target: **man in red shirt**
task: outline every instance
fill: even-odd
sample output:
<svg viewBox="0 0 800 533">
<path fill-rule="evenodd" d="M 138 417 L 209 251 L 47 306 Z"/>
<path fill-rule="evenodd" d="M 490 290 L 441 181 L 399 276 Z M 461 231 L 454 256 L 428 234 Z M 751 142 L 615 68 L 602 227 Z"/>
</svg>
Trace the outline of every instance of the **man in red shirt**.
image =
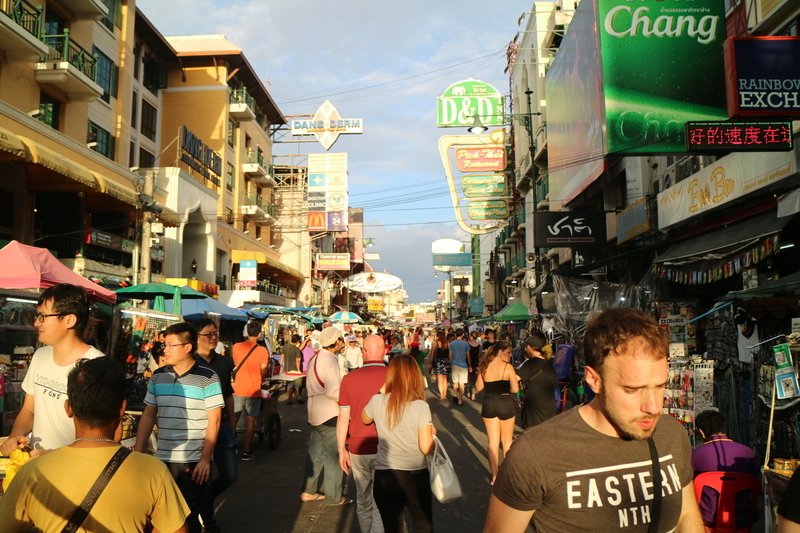
<svg viewBox="0 0 800 533">
<path fill-rule="evenodd" d="M 345 473 L 349 473 L 348 468 L 352 468 L 357 491 L 357 514 L 361 531 L 365 533 L 383 533 L 383 528 L 381 519 L 373 500 L 372 491 L 374 467 L 377 450 L 378 437 L 374 424 L 365 425 L 361 419 L 361 413 L 368 402 L 383 387 L 387 370 L 383 362 L 384 350 L 384 342 L 380 336 L 370 335 L 364 341 L 364 365 L 348 374 L 342 380 L 339 399 L 340 414 L 337 423 L 336 432 L 340 464 Z"/>
<path fill-rule="evenodd" d="M 248 340 L 234 345 L 232 352 L 236 373 L 233 386 L 234 392 L 234 429 L 243 411 L 247 419 L 243 456 L 242 461 L 248 461 L 257 458 L 252 452 L 252 443 L 255 431 L 255 422 L 260 413 L 261 405 L 261 382 L 267 371 L 269 354 L 265 348 L 256 344 L 262 327 L 258 322 L 250 321 L 246 327 Z"/>
</svg>

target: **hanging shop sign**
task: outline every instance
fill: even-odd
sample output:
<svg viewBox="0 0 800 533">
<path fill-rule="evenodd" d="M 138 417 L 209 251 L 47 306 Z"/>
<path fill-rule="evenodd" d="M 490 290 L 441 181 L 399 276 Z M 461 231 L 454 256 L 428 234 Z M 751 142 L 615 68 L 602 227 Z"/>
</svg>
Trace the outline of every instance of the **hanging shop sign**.
<svg viewBox="0 0 800 533">
<path fill-rule="evenodd" d="M 632 2 L 625 0 L 598 0 L 597 24 L 599 35 L 600 57 L 606 114 L 607 153 L 685 152 L 684 125 L 687 121 L 714 121 L 728 118 L 725 88 L 725 74 L 723 44 L 726 38 L 725 9 L 723 0 L 697 0 L 690 2 L 675 0 Z M 637 75 L 631 76 L 631 65 L 636 65 Z"/>
<path fill-rule="evenodd" d="M 432 264 L 435 266 L 444 266 L 467 267 L 472 266 L 472 253 L 434 253 L 432 256 Z"/>
<path fill-rule="evenodd" d="M 291 121 L 291 131 L 293 136 L 304 135 L 314 135 L 327 152 L 341 134 L 363 134 L 363 118 L 342 118 L 336 108 L 327 99 L 320 107 L 312 118 L 305 120 L 299 119 Z"/>
<path fill-rule="evenodd" d="M 470 300 L 470 314 L 473 316 L 479 316 L 483 314 L 484 304 L 484 297 L 471 297 Z"/>
<path fill-rule="evenodd" d="M 308 154 L 308 210 L 307 219 L 309 231 L 346 231 L 348 227 L 348 194 L 347 153 L 325 153 L 321 154 Z"/>
<path fill-rule="evenodd" d="M 732 37 L 725 42 L 724 49 L 726 67 L 728 112 L 731 117 L 736 116 L 770 115 L 795 116 L 800 115 L 800 74 L 797 69 L 800 64 L 800 37 Z"/>
<path fill-rule="evenodd" d="M 309 211 L 307 214 L 307 225 L 308 231 L 325 231 L 327 226 L 327 219 L 325 211 Z"/>
<path fill-rule="evenodd" d="M 599 212 L 565 212 L 540 212 L 534 213 L 535 221 L 534 238 L 536 247 L 568 247 L 575 248 L 600 246 L 606 244 L 606 222 L 605 213 Z"/>
<path fill-rule="evenodd" d="M 625 242 L 635 237 L 643 234 L 651 229 L 650 214 L 647 198 L 643 197 L 616 215 L 617 239 L 617 244 Z"/>
<path fill-rule="evenodd" d="M 369 312 L 382 311 L 383 309 L 383 300 L 375 298 L 370 298 L 367 300 L 368 310 Z"/>
<path fill-rule="evenodd" d="M 759 152 L 776 151 L 788 151 L 793 149 L 792 134 L 792 126 L 790 122 L 686 122 L 686 148 L 688 152 L 713 153 L 719 152 L 728 153 L 734 151 Z"/>
<path fill-rule="evenodd" d="M 134 242 L 113 234 L 108 233 L 92 228 L 86 228 L 85 233 L 85 243 L 99 246 L 128 253 L 132 253 L 134 249 L 135 244 Z"/>
<path fill-rule="evenodd" d="M 316 268 L 319 270 L 350 270 L 350 253 L 318 253 L 316 256 Z"/>
<path fill-rule="evenodd" d="M 326 206 L 326 193 L 322 192 L 308 192 L 308 211 L 317 211 L 324 210 Z"/>
<path fill-rule="evenodd" d="M 495 145 L 476 148 L 460 148 L 456 150 L 455 155 L 457 169 L 462 172 L 490 171 L 494 171 L 498 172 L 506 169 L 507 165 L 507 156 L 505 148 L 502 146 Z"/>
<path fill-rule="evenodd" d="M 387 273 L 377 272 L 363 272 L 350 276 L 341 282 L 343 286 L 352 291 L 368 293 L 376 293 L 392 291 L 403 286 L 403 281 L 398 277 Z"/>
<path fill-rule="evenodd" d="M 658 227 L 662 230 L 689 218 L 711 210 L 791 176 L 797 172 L 795 151 L 764 153 L 757 158 L 744 153 L 733 152 L 672 187 L 658 194 Z"/>
<path fill-rule="evenodd" d="M 509 207 L 507 201 L 503 200 L 473 200 L 468 202 L 467 207 L 467 212 L 470 219 L 477 220 L 505 219 L 509 217 Z"/>
<path fill-rule="evenodd" d="M 461 179 L 461 184 L 464 195 L 469 198 L 473 198 L 497 196 L 504 196 L 508 195 L 507 180 L 505 174 L 464 174 Z"/>
<path fill-rule="evenodd" d="M 505 110 L 504 96 L 495 88 L 487 83 L 472 78 L 451 85 L 437 100 L 437 127 L 470 127 L 477 116 L 485 126 L 502 126 L 505 122 L 504 114 Z"/>
<path fill-rule="evenodd" d="M 192 170 L 196 172 L 216 185 L 220 185 L 220 178 L 222 170 L 222 159 L 218 152 L 214 151 L 200 139 L 191 132 L 186 126 L 182 126 L 181 137 L 181 161 L 185 164 Z"/>
<path fill-rule="evenodd" d="M 257 266 L 258 264 L 256 260 L 242 260 L 239 264 L 239 287 L 256 287 L 257 283 Z"/>
</svg>

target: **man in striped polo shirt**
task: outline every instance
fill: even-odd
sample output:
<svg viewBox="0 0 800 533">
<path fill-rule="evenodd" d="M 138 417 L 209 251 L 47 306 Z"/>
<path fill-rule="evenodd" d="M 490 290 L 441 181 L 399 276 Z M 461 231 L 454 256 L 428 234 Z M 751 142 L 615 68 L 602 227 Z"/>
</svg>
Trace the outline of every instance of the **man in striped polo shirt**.
<svg viewBox="0 0 800 533">
<path fill-rule="evenodd" d="M 145 453 L 156 420 L 159 427 L 156 456 L 165 462 L 182 493 L 191 511 L 186 523 L 190 533 L 200 533 L 201 529 L 198 517 L 198 513 L 206 492 L 206 485 L 210 478 L 211 469 L 210 464 L 216 444 L 224 402 L 218 376 L 213 370 L 196 362 L 194 355 L 197 344 L 197 332 L 189 323 L 178 323 L 169 327 L 165 332 L 164 358 L 166 365 L 155 371 L 150 381 L 145 399 L 145 408 L 138 427 L 135 451 Z"/>
</svg>

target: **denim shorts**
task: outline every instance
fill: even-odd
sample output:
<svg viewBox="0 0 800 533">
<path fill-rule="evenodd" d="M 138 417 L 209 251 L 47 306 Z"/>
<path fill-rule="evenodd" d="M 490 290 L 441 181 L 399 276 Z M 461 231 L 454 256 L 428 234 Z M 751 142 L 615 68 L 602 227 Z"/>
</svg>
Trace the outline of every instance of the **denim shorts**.
<svg viewBox="0 0 800 533">
<path fill-rule="evenodd" d="M 259 397 L 243 397 L 234 395 L 234 413 L 237 418 L 241 416 L 243 411 L 244 411 L 245 416 L 252 417 L 258 417 L 261 411 L 261 403 L 262 399 Z"/>
</svg>

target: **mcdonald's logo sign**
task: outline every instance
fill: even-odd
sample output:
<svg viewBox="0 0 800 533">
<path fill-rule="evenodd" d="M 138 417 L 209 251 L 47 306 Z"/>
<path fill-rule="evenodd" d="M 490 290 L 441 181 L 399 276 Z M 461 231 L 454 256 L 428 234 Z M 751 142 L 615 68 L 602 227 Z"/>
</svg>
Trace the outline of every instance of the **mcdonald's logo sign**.
<svg viewBox="0 0 800 533">
<path fill-rule="evenodd" d="M 327 226 L 326 225 L 326 212 L 313 212 L 309 211 L 308 214 L 308 231 L 325 231 Z"/>
</svg>

